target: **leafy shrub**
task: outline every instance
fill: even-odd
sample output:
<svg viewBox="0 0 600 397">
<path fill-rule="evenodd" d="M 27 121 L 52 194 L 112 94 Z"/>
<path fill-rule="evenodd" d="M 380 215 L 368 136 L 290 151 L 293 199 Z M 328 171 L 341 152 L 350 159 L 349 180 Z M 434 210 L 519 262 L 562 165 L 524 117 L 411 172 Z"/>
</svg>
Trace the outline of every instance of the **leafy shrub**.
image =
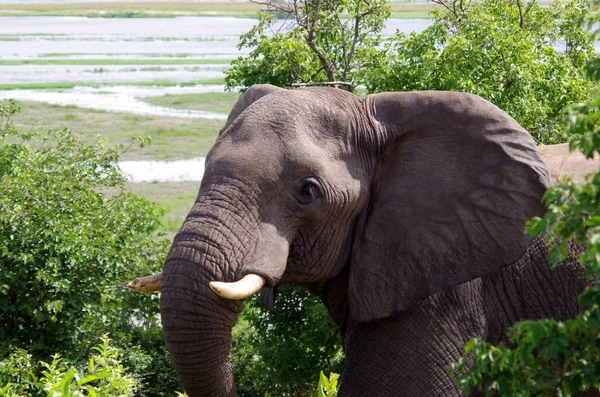
<svg viewBox="0 0 600 397">
<path fill-rule="evenodd" d="M 93 348 L 95 354 L 88 360 L 87 364 L 77 368 L 63 359 L 58 353 L 54 355 L 52 362 L 48 363 L 41 361 L 37 364 L 32 364 L 32 356 L 22 349 L 15 349 L 7 358 L 0 362 L 0 382 L 5 385 L 0 391 L 7 397 L 35 396 L 60 397 L 100 396 L 113 397 L 126 397 L 134 395 L 135 382 L 132 377 L 127 376 L 119 359 L 119 351 L 110 345 L 109 337 L 103 337 L 101 343 Z"/>
<path fill-rule="evenodd" d="M 14 101 L 7 101 L 0 109 L 0 236 L 0 325 L 0 352 L 8 352 L 8 346 L 25 347 L 36 357 L 43 358 L 56 351 L 66 351 L 79 345 L 86 352 L 90 341 L 97 338 L 104 328 L 134 321 L 144 324 L 145 319 L 156 319 L 157 305 L 151 305 L 151 297 L 126 293 L 118 284 L 141 274 L 152 273 L 162 261 L 164 246 L 150 238 L 159 225 L 160 212 L 144 199 L 125 191 L 123 178 L 115 164 L 118 159 L 117 149 L 105 149 L 102 140 L 92 146 L 84 145 L 68 130 L 23 133 L 16 130 L 9 120 L 19 109 Z"/>
<path fill-rule="evenodd" d="M 100 336 L 109 332 L 122 353 L 123 365 L 140 386 L 136 394 L 140 397 L 171 395 L 173 390 L 181 389 L 165 347 L 158 319 L 158 303 L 155 296 L 131 293 L 121 284 L 141 275 L 154 273 L 161 265 L 169 243 L 155 238 L 161 212 L 147 201 L 126 191 L 124 179 L 116 166 L 120 148 L 106 149 L 102 140 L 91 146 L 82 144 L 69 130 L 19 132 L 11 122 L 11 117 L 20 110 L 14 100 L 0 103 L 0 233 L 0 360 L 17 348 L 26 348 L 34 361 L 51 359 L 50 355 L 59 352 L 68 360 L 78 361 L 84 358 Z M 18 393 L 30 393 L 19 389 Z"/>
<path fill-rule="evenodd" d="M 239 396 L 314 396 L 315 380 L 321 368 L 328 372 L 340 372 L 343 368 L 343 355 L 339 330 L 320 301 L 299 286 L 281 286 L 275 311 L 271 312 L 261 306 L 257 297 L 251 298 L 245 305 L 245 309 L 233 331 L 233 342 L 232 351 L 234 371 Z"/>
<path fill-rule="evenodd" d="M 14 349 L 4 360 L 0 361 L 0 395 L 8 397 L 22 397 L 37 394 L 37 380 L 35 367 L 32 362 L 32 356 L 22 349 Z"/>
<path fill-rule="evenodd" d="M 283 87 L 288 87 L 295 83 L 338 81 L 349 82 L 355 85 L 359 83 L 362 69 L 375 54 L 381 41 L 380 34 L 390 13 L 389 4 L 383 0 L 364 1 L 358 0 L 340 1 L 336 0 L 280 1 L 274 0 L 266 3 L 287 16 L 285 23 L 275 32 L 273 28 L 277 21 L 274 16 L 262 12 L 258 24 L 240 37 L 239 49 L 248 48 L 252 49 L 249 55 L 233 61 L 230 69 L 226 70 L 226 85 L 228 89 L 240 87 L 244 89 L 259 83 L 268 83 Z"/>
<path fill-rule="evenodd" d="M 330 373 L 329 379 L 324 374 L 322 370 L 320 373 L 319 380 L 317 388 L 317 397 L 333 397 L 337 396 L 338 388 L 338 384 L 339 374 L 334 373 Z"/>
</svg>

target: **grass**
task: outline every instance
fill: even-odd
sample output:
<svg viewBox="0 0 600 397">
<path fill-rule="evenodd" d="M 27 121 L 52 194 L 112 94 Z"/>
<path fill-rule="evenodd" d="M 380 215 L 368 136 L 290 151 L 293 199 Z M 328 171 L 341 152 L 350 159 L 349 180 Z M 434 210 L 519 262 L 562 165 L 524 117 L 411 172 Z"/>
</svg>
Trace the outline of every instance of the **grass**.
<svg viewBox="0 0 600 397">
<path fill-rule="evenodd" d="M 92 1 L 87 3 L 53 4 L 0 4 L 0 15 L 5 16 L 77 16 L 119 18 L 160 17 L 191 16 L 223 16 L 256 17 L 261 7 L 257 4 L 246 2 L 194 2 L 186 1 L 164 2 L 139 2 L 101 3 Z"/>
<path fill-rule="evenodd" d="M 258 4 L 247 2 L 198 2 L 184 1 L 162 2 L 144 2 L 100 3 L 91 1 L 87 3 L 55 4 L 0 4 L 0 16 L 79 16 L 113 18 L 175 17 L 180 16 L 217 16 L 256 17 L 262 6 Z M 434 7 L 431 3 L 417 4 L 399 0 L 391 2 L 392 10 L 392 18 L 413 19 L 430 18 L 429 13 Z"/>
<path fill-rule="evenodd" d="M 133 193 L 140 195 L 153 202 L 167 211 L 163 218 L 163 226 L 160 231 L 165 232 L 168 239 L 172 240 L 177 230 L 179 229 L 187 214 L 191 208 L 196 197 L 200 183 L 198 182 L 182 182 L 152 183 L 149 182 L 145 183 L 127 183 L 127 189 Z"/>
<path fill-rule="evenodd" d="M 398 1 L 394 1 L 390 3 L 392 10 L 390 18 L 401 19 L 427 19 L 431 18 L 430 12 L 440 6 L 428 3 L 421 3 L 417 4 L 408 2 Z"/>
<path fill-rule="evenodd" d="M 93 82 L 54 82 L 32 83 L 0 83 L 0 90 L 56 90 L 71 89 L 75 87 L 91 87 L 98 88 L 114 86 L 130 86 L 153 87 L 162 87 L 183 86 L 181 87 L 200 85 L 220 85 L 224 84 L 224 78 L 216 78 L 212 79 L 204 79 L 181 82 L 166 80 L 161 80 L 134 82 L 107 82 L 103 83 Z"/>
<path fill-rule="evenodd" d="M 142 100 L 151 104 L 161 106 L 178 109 L 203 110 L 220 113 L 228 114 L 240 96 L 239 92 L 224 92 L 222 93 L 181 94 L 175 95 L 168 94 L 162 96 L 141 98 Z"/>
<path fill-rule="evenodd" d="M 0 66 L 36 65 L 77 65 L 90 66 L 113 65 L 143 66 L 154 65 L 202 65 L 229 64 L 232 60 L 204 59 L 142 59 L 138 60 L 132 59 L 38 59 L 8 60 L 0 60 Z"/>
<path fill-rule="evenodd" d="M 109 147 L 119 144 L 126 148 L 130 146 L 132 138 L 136 136 L 152 137 L 152 144 L 143 149 L 132 146 L 122 154 L 122 160 L 169 160 L 199 157 L 205 155 L 213 145 L 217 135 L 224 122 L 219 120 L 187 119 L 171 117 L 155 117 L 99 111 L 79 108 L 75 106 L 60 106 L 38 102 L 20 101 L 22 112 L 13 118 L 16 126 L 22 130 L 29 130 L 33 128 L 52 129 L 69 128 L 87 143 L 94 143 L 101 139 L 106 139 Z"/>
</svg>

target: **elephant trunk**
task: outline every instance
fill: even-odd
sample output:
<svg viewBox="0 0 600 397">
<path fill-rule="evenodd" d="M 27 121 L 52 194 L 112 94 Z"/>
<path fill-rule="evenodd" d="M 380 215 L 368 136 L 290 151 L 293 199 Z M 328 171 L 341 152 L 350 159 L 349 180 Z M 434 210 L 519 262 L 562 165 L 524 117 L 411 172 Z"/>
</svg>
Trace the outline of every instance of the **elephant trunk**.
<svg viewBox="0 0 600 397">
<path fill-rule="evenodd" d="M 231 329 L 235 324 L 237 315 L 242 309 L 241 301 L 227 300 L 216 295 L 209 287 L 209 282 L 222 277 L 219 269 L 226 269 L 224 258 L 211 252 L 211 247 L 206 243 L 192 243 L 188 240 L 180 241 L 176 239 L 165 264 L 162 281 L 161 312 L 164 335 L 169 353 L 186 391 L 190 397 L 203 396 L 235 396 L 236 392 L 234 383 L 230 353 L 231 339 Z M 199 267 L 198 263 L 206 264 Z"/>
<path fill-rule="evenodd" d="M 241 189 L 217 183 L 206 174 L 196 202 L 176 236 L 165 263 L 161 282 L 161 312 L 164 335 L 170 357 L 189 397 L 206 396 L 236 396 L 230 355 L 231 341 L 231 331 L 236 321 L 237 314 L 243 310 L 242 300 L 258 290 L 267 282 L 273 286 L 285 271 L 289 244 L 273 225 L 261 223 L 257 214 L 248 212 L 252 207 L 245 201 L 252 195 L 236 193 Z"/>
</svg>

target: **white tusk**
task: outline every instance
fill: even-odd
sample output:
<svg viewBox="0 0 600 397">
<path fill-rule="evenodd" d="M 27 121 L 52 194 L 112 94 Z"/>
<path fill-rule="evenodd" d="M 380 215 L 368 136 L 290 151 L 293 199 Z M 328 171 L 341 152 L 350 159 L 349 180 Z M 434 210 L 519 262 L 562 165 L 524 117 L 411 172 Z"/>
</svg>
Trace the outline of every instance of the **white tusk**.
<svg viewBox="0 0 600 397">
<path fill-rule="evenodd" d="M 218 295 L 226 299 L 237 300 L 244 299 L 252 295 L 260 290 L 265 285 L 266 281 L 262 276 L 254 274 L 248 274 L 238 281 L 234 282 L 225 282 L 213 281 L 209 282 L 209 287 Z"/>
<path fill-rule="evenodd" d="M 130 289 L 136 292 L 155 292 L 161 290 L 162 278 L 162 272 L 160 272 L 150 276 L 142 277 L 136 279 L 128 283 L 127 286 Z"/>
</svg>

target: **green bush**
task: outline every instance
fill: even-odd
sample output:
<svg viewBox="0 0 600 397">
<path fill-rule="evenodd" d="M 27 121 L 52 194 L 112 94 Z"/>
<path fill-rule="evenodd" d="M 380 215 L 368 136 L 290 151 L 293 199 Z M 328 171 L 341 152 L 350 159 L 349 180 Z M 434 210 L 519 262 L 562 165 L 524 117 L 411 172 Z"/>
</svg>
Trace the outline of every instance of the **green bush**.
<svg viewBox="0 0 600 397">
<path fill-rule="evenodd" d="M 326 377 L 322 370 L 319 376 L 319 381 L 317 387 L 317 397 L 333 397 L 337 396 L 338 386 L 339 374 L 334 373 L 330 373 L 329 379 Z"/>
<path fill-rule="evenodd" d="M 21 397 L 35 395 L 39 395 L 36 373 L 36 368 L 32 361 L 32 356 L 22 349 L 14 349 L 5 359 L 0 361 L 0 395 L 8 397 Z"/>
<path fill-rule="evenodd" d="M 377 47 L 381 42 L 380 34 L 390 13 L 389 4 L 384 0 L 363 1 L 359 0 L 311 0 L 300 2 L 283 0 L 267 2 L 287 16 L 285 26 L 274 33 L 273 25 L 278 21 L 274 16 L 265 13 L 261 14 L 258 24 L 240 37 L 239 49 L 251 48 L 249 55 L 232 61 L 231 68 L 225 71 L 226 76 L 225 81 L 228 89 L 237 88 L 245 89 L 254 84 L 268 83 L 282 87 L 288 87 L 295 83 L 343 81 L 355 86 L 360 83 L 364 67 L 377 52 Z"/>
<path fill-rule="evenodd" d="M 167 354 L 158 318 L 159 305 L 156 296 L 132 293 L 124 287 L 124 283 L 141 275 L 152 274 L 161 267 L 169 243 L 156 238 L 161 211 L 144 199 L 126 191 L 124 178 L 116 166 L 121 148 L 106 149 L 101 139 L 94 145 L 83 145 L 70 130 L 19 132 L 11 122 L 11 117 L 20 110 L 14 100 L 0 103 L 0 233 L 0 360 L 16 348 L 25 348 L 35 361 L 50 360 L 50 355 L 58 352 L 67 359 L 76 361 L 85 357 L 101 335 L 110 332 L 116 346 L 123 352 L 123 364 L 140 385 L 137 396 L 171 396 L 173 390 L 181 389 Z"/>
<path fill-rule="evenodd" d="M 9 119 L 19 110 L 14 101 L 7 101 L 0 109 L 0 236 L 0 324 L 0 352 L 8 351 L 8 346 L 25 347 L 36 357 L 45 357 L 57 351 L 65 351 L 82 343 L 97 338 L 105 326 L 111 327 L 118 323 L 144 322 L 157 316 L 157 304 L 152 304 L 152 297 L 127 293 L 119 284 L 137 276 L 157 270 L 164 254 L 164 247 L 150 238 L 159 225 L 160 212 L 146 200 L 124 190 L 124 179 L 115 164 L 118 159 L 117 149 L 105 149 L 102 140 L 92 146 L 84 145 L 68 130 L 23 133 L 16 130 Z"/>
</svg>

